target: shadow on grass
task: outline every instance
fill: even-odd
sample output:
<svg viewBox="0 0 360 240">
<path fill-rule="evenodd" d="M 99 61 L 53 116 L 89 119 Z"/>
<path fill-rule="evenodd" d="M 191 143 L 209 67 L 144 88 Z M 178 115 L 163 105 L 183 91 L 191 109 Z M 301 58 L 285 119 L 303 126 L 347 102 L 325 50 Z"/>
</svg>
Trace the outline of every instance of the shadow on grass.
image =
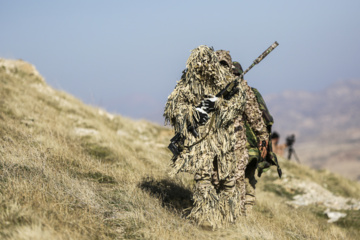
<svg viewBox="0 0 360 240">
<path fill-rule="evenodd" d="M 142 190 L 144 190 L 148 192 L 154 196 L 160 199 L 163 207 L 168 207 L 175 210 L 182 212 L 186 209 L 192 207 L 193 203 L 191 199 L 192 197 L 192 192 L 184 187 L 178 184 L 173 182 L 166 179 L 160 180 L 155 180 L 149 177 L 141 182 L 139 186 Z"/>
</svg>

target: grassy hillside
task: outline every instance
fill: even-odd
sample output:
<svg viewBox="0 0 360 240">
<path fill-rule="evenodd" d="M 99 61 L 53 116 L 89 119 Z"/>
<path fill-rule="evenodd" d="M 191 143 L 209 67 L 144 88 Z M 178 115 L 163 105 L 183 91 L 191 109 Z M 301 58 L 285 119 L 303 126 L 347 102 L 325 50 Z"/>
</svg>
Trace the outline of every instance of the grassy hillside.
<svg viewBox="0 0 360 240">
<path fill-rule="evenodd" d="M 252 215 L 241 219 L 234 225 L 214 231 L 197 226 L 182 217 L 183 210 L 191 206 L 192 177 L 185 174 L 172 178 L 167 176 L 171 155 L 166 146 L 173 133 L 169 129 L 144 121 L 136 121 L 107 113 L 103 110 L 87 105 L 66 93 L 55 90 L 48 86 L 33 66 L 22 61 L 0 60 L 0 239 L 7 239 L 274 239 L 360 239 L 360 213 L 360 185 L 329 172 L 317 171 L 280 159 L 283 167 L 284 176 L 281 180 L 277 178 L 275 169 L 264 174 L 259 180 L 257 190 L 257 204 Z M 328 219 L 324 213 L 327 208 L 348 214 L 335 223 L 327 223 Z M 317 193 L 327 199 L 317 198 Z"/>
</svg>

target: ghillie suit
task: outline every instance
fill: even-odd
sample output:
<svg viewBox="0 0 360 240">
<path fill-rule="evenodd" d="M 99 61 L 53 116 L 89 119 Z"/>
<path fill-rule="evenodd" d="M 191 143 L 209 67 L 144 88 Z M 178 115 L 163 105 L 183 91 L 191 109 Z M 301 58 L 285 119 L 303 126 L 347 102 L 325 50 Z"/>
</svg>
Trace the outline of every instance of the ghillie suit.
<svg viewBox="0 0 360 240">
<path fill-rule="evenodd" d="M 184 137 L 184 143 L 185 149 L 177 156 L 173 158 L 172 173 L 185 172 L 193 174 L 196 182 L 193 195 L 194 205 L 190 213 L 187 217 L 194 220 L 199 224 L 206 222 L 215 227 L 235 221 L 240 216 L 245 214 L 245 196 L 246 192 L 245 169 L 248 163 L 248 152 L 246 146 L 246 133 L 244 125 L 245 120 L 249 123 L 260 142 L 266 141 L 269 137 L 258 106 L 255 95 L 247 84 L 245 80 L 241 80 L 236 94 L 228 100 L 220 98 L 215 104 L 215 110 L 211 115 L 211 119 L 204 124 L 200 124 L 197 129 L 199 136 L 195 137 L 188 126 L 193 126 L 200 121 L 201 115 L 195 106 L 199 105 L 204 98 L 209 95 L 215 95 L 236 77 L 233 73 L 231 67 L 227 67 L 220 63 L 219 59 L 214 50 L 206 46 L 200 46 L 192 51 L 187 63 L 187 68 L 183 73 L 182 77 L 168 98 L 165 108 L 164 116 L 166 121 L 174 127 L 176 133 L 181 133 Z"/>
</svg>

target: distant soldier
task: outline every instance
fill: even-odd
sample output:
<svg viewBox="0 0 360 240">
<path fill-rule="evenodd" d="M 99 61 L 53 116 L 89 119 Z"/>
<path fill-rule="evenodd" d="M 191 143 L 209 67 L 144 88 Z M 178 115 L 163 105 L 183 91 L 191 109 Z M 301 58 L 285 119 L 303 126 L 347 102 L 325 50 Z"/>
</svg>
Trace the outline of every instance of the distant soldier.
<svg viewBox="0 0 360 240">
<path fill-rule="evenodd" d="M 272 151 L 276 154 L 283 157 L 284 156 L 284 152 L 287 147 L 288 151 L 288 157 L 287 155 L 288 160 L 290 160 L 292 155 L 293 155 L 298 163 L 300 163 L 300 161 L 297 155 L 293 146 L 295 142 L 295 136 L 296 135 L 292 134 L 286 137 L 286 143 L 282 144 L 279 144 L 280 135 L 276 132 L 274 132 L 271 134 L 272 146 Z"/>
<path fill-rule="evenodd" d="M 274 131 L 271 135 L 272 143 L 273 144 L 272 147 L 273 152 L 280 156 L 282 156 L 284 155 L 284 151 L 287 146 L 285 145 L 287 144 L 279 144 L 280 136 L 277 132 Z"/>
<path fill-rule="evenodd" d="M 173 157 L 173 173 L 184 172 L 192 173 L 196 182 L 193 195 L 194 205 L 188 217 L 200 224 L 206 222 L 214 227 L 234 221 L 241 215 L 245 215 L 247 210 L 254 204 L 255 197 L 253 187 L 250 199 L 247 203 L 247 188 L 249 196 L 249 188 L 245 179 L 246 175 L 245 171 L 248 164 L 249 155 L 246 145 L 247 140 L 244 123 L 247 122 L 256 136 L 258 149 L 263 159 L 267 154 L 269 135 L 255 96 L 245 80 L 241 80 L 239 85 L 224 97 L 214 96 L 237 77 L 242 70 L 240 64 L 234 64 L 228 51 L 216 51 L 206 46 L 200 46 L 192 51 L 187 63 L 187 68 L 178 82 L 173 92 L 169 95 L 165 108 L 164 117 L 175 129 L 175 133 L 183 137 L 180 144 L 185 149 Z M 250 170 L 255 172 L 256 164 Z"/>
</svg>

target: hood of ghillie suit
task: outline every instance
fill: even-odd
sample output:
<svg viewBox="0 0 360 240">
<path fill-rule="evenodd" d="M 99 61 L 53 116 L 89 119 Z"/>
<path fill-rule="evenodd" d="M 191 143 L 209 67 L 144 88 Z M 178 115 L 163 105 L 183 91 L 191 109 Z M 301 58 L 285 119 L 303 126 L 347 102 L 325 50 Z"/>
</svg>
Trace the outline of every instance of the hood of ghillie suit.
<svg viewBox="0 0 360 240">
<path fill-rule="evenodd" d="M 218 60 L 219 61 L 221 65 L 226 66 L 230 68 L 232 67 L 233 63 L 232 64 L 232 59 L 229 51 L 222 50 L 218 50 L 214 53 L 216 53 Z"/>
<path fill-rule="evenodd" d="M 219 86 L 223 80 L 221 77 L 222 73 L 221 72 L 223 68 L 221 66 L 218 58 L 216 53 L 213 48 L 203 45 L 202 45 L 197 48 L 193 49 L 186 63 L 186 74 L 187 84 L 191 84 L 195 81 L 208 85 L 215 84 L 213 85 Z"/>
<path fill-rule="evenodd" d="M 229 69 L 221 65 L 217 55 L 213 48 L 203 45 L 191 50 L 191 53 L 186 63 L 186 68 L 182 77 L 178 82 L 173 92 L 169 98 L 179 98 L 178 100 L 184 100 L 194 106 L 198 105 L 203 99 L 204 95 L 210 94 L 215 95 L 231 81 L 233 80 L 233 76 Z M 176 131 L 177 129 L 173 111 L 176 109 L 166 106 L 164 115 L 166 123 L 169 123 L 174 126 Z M 178 99 L 172 99 L 173 102 L 177 102 Z"/>
<path fill-rule="evenodd" d="M 229 69 L 221 65 L 217 55 L 214 49 L 204 45 L 202 45 L 192 50 L 190 55 L 186 63 L 186 76 L 183 82 L 190 87 L 190 91 L 197 95 L 202 96 L 205 94 L 217 94 L 215 93 L 208 93 L 206 89 L 214 89 L 217 91 L 225 86 L 228 82 L 232 80 L 232 77 Z"/>
</svg>

